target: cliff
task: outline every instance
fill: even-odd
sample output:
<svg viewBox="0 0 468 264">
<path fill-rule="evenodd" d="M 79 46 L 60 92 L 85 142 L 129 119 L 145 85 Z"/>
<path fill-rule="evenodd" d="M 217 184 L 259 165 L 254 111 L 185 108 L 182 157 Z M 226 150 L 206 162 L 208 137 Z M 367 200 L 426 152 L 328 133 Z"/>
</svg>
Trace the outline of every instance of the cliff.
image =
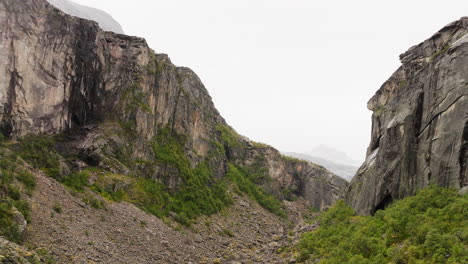
<svg viewBox="0 0 468 264">
<path fill-rule="evenodd" d="M 281 200 L 292 196 L 305 197 L 318 209 L 323 209 L 345 195 L 346 182 L 322 168 L 305 162 L 288 160 L 271 147 L 258 145 L 238 135 L 226 123 L 215 107 L 207 90 L 194 72 L 187 68 L 174 66 L 167 55 L 157 54 L 149 47 L 144 39 L 104 31 L 94 22 L 67 15 L 43 0 L 0 0 L 0 22 L 2 26 L 0 34 L 0 71 L 5 78 L 0 78 L 0 129 L 6 137 L 16 139 L 37 135 L 49 137 L 54 135 L 50 149 L 44 154 L 53 153 L 60 162 L 54 169 L 61 171 L 53 176 L 61 181 L 67 175 L 87 168 L 96 167 L 107 172 L 132 177 L 136 175 L 161 184 L 167 189 L 168 195 L 177 195 L 180 189 L 201 188 L 211 192 L 210 186 L 218 186 L 224 181 L 230 165 L 248 168 L 247 172 L 256 171 L 262 175 L 261 180 L 248 179 Z M 209 172 L 207 178 L 203 172 L 206 167 Z M 166 215 L 170 209 L 164 207 Z M 256 160 L 253 165 L 249 160 Z"/>
<path fill-rule="evenodd" d="M 418 45 L 411 48 L 400 56 L 402 66 L 385 82 L 368 103 L 368 108 L 373 111 L 371 141 L 367 154 L 367 158 L 352 181 L 347 194 L 347 200 L 360 214 L 369 214 L 385 207 L 394 200 L 415 194 L 417 190 L 432 184 L 444 187 L 460 189 L 468 185 L 467 169 L 468 109 L 468 18 L 464 17 L 444 27 L 430 38 Z"/>
</svg>

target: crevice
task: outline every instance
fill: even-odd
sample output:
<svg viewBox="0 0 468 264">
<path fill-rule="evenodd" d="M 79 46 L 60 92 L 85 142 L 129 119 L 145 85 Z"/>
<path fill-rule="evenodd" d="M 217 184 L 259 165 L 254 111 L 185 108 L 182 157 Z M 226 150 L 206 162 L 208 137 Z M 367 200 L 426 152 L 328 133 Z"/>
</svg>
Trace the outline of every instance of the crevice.
<svg viewBox="0 0 468 264">
<path fill-rule="evenodd" d="M 387 208 L 393 201 L 393 198 L 391 194 L 387 194 L 380 202 L 377 206 L 374 207 L 371 212 L 371 215 L 373 215 L 379 210 L 383 210 Z"/>
<path fill-rule="evenodd" d="M 460 174 L 460 179 L 459 177 L 460 183 L 460 187 L 462 188 L 466 185 L 468 184 L 467 170 L 468 156 L 468 120 L 465 124 L 463 132 L 461 147 L 459 158 Z"/>
<path fill-rule="evenodd" d="M 448 106 L 443 110 L 434 115 L 428 122 L 424 127 L 424 128 L 415 136 L 419 138 L 431 124 L 437 117 L 441 115 L 453 106 L 458 101 L 465 96 L 467 95 L 463 94 L 458 97 Z"/>
<path fill-rule="evenodd" d="M 180 83 L 180 77 L 178 72 L 176 72 L 176 78 L 178 82 L 178 87 L 177 85 L 178 91 L 178 93 L 176 99 L 174 108 L 173 113 L 171 117 L 171 131 L 174 131 L 176 120 L 176 116 L 179 103 L 182 93 L 182 89 L 183 89 Z"/>
<path fill-rule="evenodd" d="M 7 94 L 7 101 L 4 105 L 4 110 L 2 122 L 0 126 L 0 130 L 3 135 L 7 137 L 11 136 L 13 132 L 13 117 L 12 119 L 13 106 L 16 101 L 16 87 L 20 86 L 20 82 L 21 78 L 17 71 L 15 69 L 10 75 L 10 80 L 8 89 Z"/>
</svg>

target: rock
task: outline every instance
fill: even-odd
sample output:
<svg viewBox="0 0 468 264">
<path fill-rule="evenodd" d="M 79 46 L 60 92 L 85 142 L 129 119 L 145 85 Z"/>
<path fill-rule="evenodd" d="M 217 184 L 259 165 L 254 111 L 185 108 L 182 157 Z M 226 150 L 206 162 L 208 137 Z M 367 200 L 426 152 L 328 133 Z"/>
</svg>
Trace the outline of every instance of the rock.
<svg viewBox="0 0 468 264">
<path fill-rule="evenodd" d="M 0 237 L 0 263 L 12 263 L 25 264 L 42 263 L 41 258 L 34 253 L 15 243 L 8 241 L 2 237 Z"/>
<path fill-rule="evenodd" d="M 459 190 L 459 194 L 461 195 L 465 195 L 468 194 L 468 186 L 467 186 L 463 187 L 463 188 Z"/>
<path fill-rule="evenodd" d="M 12 218 L 15 223 L 17 224 L 19 233 L 22 235 L 26 229 L 27 225 L 27 222 L 24 216 L 21 212 L 18 211 L 16 207 L 12 207 L 13 218 Z"/>
<path fill-rule="evenodd" d="M 60 159 L 59 161 L 59 165 L 60 175 L 65 176 L 67 176 L 71 174 L 71 170 L 70 169 L 64 160 Z"/>
<path fill-rule="evenodd" d="M 202 243 L 203 242 L 203 238 L 200 234 L 196 234 L 194 237 L 194 241 L 198 243 Z"/>
<path fill-rule="evenodd" d="M 446 26 L 430 38 L 401 55 L 402 66 L 385 82 L 368 103 L 368 108 L 373 111 L 371 142 L 367 152 L 367 158 L 352 181 L 346 196 L 347 201 L 359 214 L 369 214 L 384 208 L 394 200 L 415 194 L 417 190 L 433 184 L 443 187 L 460 189 L 468 185 L 467 155 L 468 125 L 468 85 L 468 17 L 464 17 Z"/>
</svg>

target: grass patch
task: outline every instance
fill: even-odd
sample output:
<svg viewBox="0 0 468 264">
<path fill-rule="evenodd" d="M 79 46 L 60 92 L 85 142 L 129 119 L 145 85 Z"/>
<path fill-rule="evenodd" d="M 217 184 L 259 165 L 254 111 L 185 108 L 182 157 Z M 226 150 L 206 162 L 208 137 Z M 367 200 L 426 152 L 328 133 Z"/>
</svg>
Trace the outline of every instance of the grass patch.
<svg viewBox="0 0 468 264">
<path fill-rule="evenodd" d="M 300 259 L 303 261 L 309 259 L 315 263 L 327 264 L 344 263 L 379 263 L 412 264 L 435 263 L 441 264 L 448 263 L 468 263 L 467 245 L 468 231 L 468 195 L 460 196 L 456 191 L 437 187 L 430 187 L 419 192 L 416 196 L 410 197 L 397 201 L 386 209 L 379 211 L 373 216 L 356 216 L 353 210 L 341 201 L 320 216 L 320 228 L 303 236 L 299 245 L 301 252 Z"/>
<path fill-rule="evenodd" d="M 436 60 L 438 56 L 439 57 L 442 54 L 446 52 L 450 47 L 450 46 L 451 45 L 447 44 L 446 45 L 432 55 L 431 56 L 430 61 L 432 62 Z"/>
<path fill-rule="evenodd" d="M 307 161 L 297 158 L 289 156 L 283 155 L 281 155 L 282 159 L 287 162 L 290 163 L 300 163 L 304 162 L 307 163 Z"/>
<path fill-rule="evenodd" d="M 60 166 L 59 162 L 60 156 L 56 152 L 54 146 L 54 141 L 52 137 L 44 136 L 28 136 L 20 140 L 21 146 L 18 154 L 27 162 L 32 166 L 45 172 L 49 176 L 56 179 L 60 179 Z"/>
<path fill-rule="evenodd" d="M 216 130 L 220 133 L 221 137 L 221 139 L 224 143 L 230 147 L 239 147 L 243 145 L 240 142 L 240 135 L 236 132 L 230 127 L 226 125 L 216 125 Z"/>
<path fill-rule="evenodd" d="M 19 211 L 27 221 L 30 221 L 30 206 L 28 202 L 22 199 L 22 188 L 17 186 L 18 182 L 22 182 L 27 192 L 33 190 L 36 185 L 35 178 L 30 174 L 26 172 L 22 169 L 22 165 L 12 152 L 0 146 L 0 216 L 0 235 L 11 241 L 18 243 L 22 242 L 23 238 L 19 230 L 19 225 L 14 220 L 16 214 L 15 211 Z"/>
<path fill-rule="evenodd" d="M 26 171 L 22 170 L 23 171 L 18 172 L 16 176 L 16 179 L 23 183 L 27 190 L 30 191 L 34 190 L 34 189 L 36 186 L 36 180 L 34 176 L 30 173 Z"/>
<path fill-rule="evenodd" d="M 89 182 L 90 172 L 85 170 L 84 170 L 82 171 L 76 172 L 64 177 L 60 180 L 64 185 L 78 192 L 83 192 L 85 187 L 89 186 L 88 180 Z"/>
</svg>

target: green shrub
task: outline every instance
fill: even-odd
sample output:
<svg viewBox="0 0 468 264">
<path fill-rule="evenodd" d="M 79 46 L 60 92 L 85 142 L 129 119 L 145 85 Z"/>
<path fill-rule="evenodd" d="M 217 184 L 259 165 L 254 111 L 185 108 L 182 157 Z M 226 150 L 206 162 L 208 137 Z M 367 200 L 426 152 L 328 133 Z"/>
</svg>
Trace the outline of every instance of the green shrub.
<svg viewBox="0 0 468 264">
<path fill-rule="evenodd" d="M 89 182 L 90 173 L 87 171 L 78 171 L 80 172 L 76 172 L 64 177 L 60 180 L 63 184 L 72 189 L 79 192 L 83 192 L 84 188 L 88 186 L 89 185 L 88 180 Z"/>
<path fill-rule="evenodd" d="M 34 176 L 30 173 L 26 171 L 22 170 L 16 175 L 16 179 L 22 182 L 26 188 L 26 189 L 31 190 L 33 190 L 36 186 L 36 180 Z"/>
<path fill-rule="evenodd" d="M 14 216 L 12 209 L 12 204 L 8 202 L 4 201 L 0 201 L 0 236 L 4 236 L 7 239 L 16 243 L 20 243 L 22 240 L 21 234 L 20 234 L 18 226 L 13 220 L 13 216 Z"/>
<path fill-rule="evenodd" d="M 56 153 L 53 140 L 51 137 L 43 136 L 29 136 L 20 140 L 21 146 L 19 153 L 20 156 L 32 166 L 37 169 L 41 169 L 43 171 L 49 176 L 58 179 L 60 176 L 60 169 L 59 160 L 60 156 Z"/>
<path fill-rule="evenodd" d="M 294 163 L 303 162 L 307 163 L 307 161 L 293 157 L 284 155 L 281 155 L 282 159 L 286 161 L 287 162 Z"/>
<path fill-rule="evenodd" d="M 217 125 L 216 128 L 218 132 L 219 132 L 221 136 L 221 140 L 230 147 L 237 147 L 241 146 L 239 139 L 240 139 L 240 135 L 236 132 L 230 127 L 226 125 Z"/>
<path fill-rule="evenodd" d="M 385 210 L 378 211 L 374 216 L 356 216 L 351 208 L 341 201 L 319 217 L 320 226 L 316 231 L 305 234 L 301 239 L 299 246 L 301 250 L 300 260 L 312 259 L 317 260 L 322 264 L 347 263 L 442 263 L 468 263 L 467 239 L 468 235 L 468 196 L 459 196 L 456 191 L 435 187 L 431 187 L 420 191 L 416 196 L 406 198 L 395 202 Z"/>
<path fill-rule="evenodd" d="M 55 212 L 59 214 L 62 213 L 62 207 L 59 203 L 55 203 L 57 204 L 54 204 L 53 209 Z"/>
</svg>

